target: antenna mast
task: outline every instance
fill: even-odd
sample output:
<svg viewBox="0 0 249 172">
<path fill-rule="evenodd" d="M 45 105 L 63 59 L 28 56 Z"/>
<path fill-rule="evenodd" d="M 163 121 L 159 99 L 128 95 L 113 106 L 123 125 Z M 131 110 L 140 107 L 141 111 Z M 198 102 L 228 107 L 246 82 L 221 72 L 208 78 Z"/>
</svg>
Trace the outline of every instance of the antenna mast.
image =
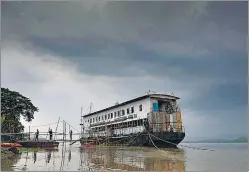
<svg viewBox="0 0 249 172">
<path fill-rule="evenodd" d="M 81 138 L 83 135 L 83 118 L 82 114 L 83 110 L 83 107 L 81 107 L 81 125 L 80 123 L 81 127 Z"/>
<path fill-rule="evenodd" d="M 92 102 L 90 105 L 90 112 L 88 113 L 91 113 L 92 107 Z"/>
<path fill-rule="evenodd" d="M 145 93 L 147 93 L 148 96 L 150 93 L 155 93 L 156 95 L 156 92 L 149 89 L 149 91 Z"/>
</svg>

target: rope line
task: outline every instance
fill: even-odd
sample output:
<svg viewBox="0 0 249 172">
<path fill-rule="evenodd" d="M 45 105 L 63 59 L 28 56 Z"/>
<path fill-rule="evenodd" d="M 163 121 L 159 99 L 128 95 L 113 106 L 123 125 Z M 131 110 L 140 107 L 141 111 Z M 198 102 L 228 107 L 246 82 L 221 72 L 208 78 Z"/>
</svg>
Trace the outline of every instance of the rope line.
<svg viewBox="0 0 249 172">
<path fill-rule="evenodd" d="M 193 147 L 181 145 L 178 144 L 178 145 L 174 143 L 167 141 L 153 135 L 151 135 L 152 136 L 158 139 L 167 143 L 169 143 L 173 145 L 178 146 L 189 148 L 200 150 L 214 151 L 216 150 L 208 149 L 200 148 L 196 147 Z M 148 133 L 149 135 L 149 132 Z M 149 136 L 150 137 L 150 134 Z"/>
<path fill-rule="evenodd" d="M 69 124 L 64 120 L 64 122 L 70 126 L 70 127 L 79 132 L 81 132 L 81 131 L 75 128 Z M 59 122 L 63 122 L 63 120 L 59 120 Z M 57 122 L 56 121 L 56 123 L 57 123 Z"/>
<path fill-rule="evenodd" d="M 149 133 L 149 132 L 146 128 L 145 126 L 145 130 L 146 130 L 151 141 L 154 146 L 155 147 L 161 151 L 163 151 L 157 147 L 154 143 L 151 137 L 152 136 L 166 143 L 169 143 L 176 146 L 180 146 L 193 149 L 202 150 L 210 151 L 214 151 L 216 150 L 208 149 L 200 148 L 187 146 L 176 144 L 169 141 L 164 140 Z"/>
<path fill-rule="evenodd" d="M 156 148 L 160 151 L 165 152 L 167 151 L 164 151 L 158 148 L 154 143 L 151 137 L 149 132 L 147 132 L 150 139 L 155 148 Z"/>
<path fill-rule="evenodd" d="M 55 124 L 59 123 L 58 122 L 54 122 L 54 123 L 45 124 L 41 125 L 31 126 L 29 127 L 34 127 L 47 126 Z M 77 129 L 72 126 L 65 121 L 65 123 L 66 123 L 75 130 L 79 132 L 81 131 Z M 64 122 L 61 120 L 59 120 L 59 122 Z"/>
<path fill-rule="evenodd" d="M 142 133 L 138 133 L 136 137 L 126 145 L 127 147 L 131 146 L 134 141 L 143 133 L 141 132 Z"/>
<path fill-rule="evenodd" d="M 47 124 L 42 125 L 32 126 L 29 127 L 34 127 L 47 126 L 55 124 L 57 124 L 57 122 L 53 123 Z"/>
</svg>

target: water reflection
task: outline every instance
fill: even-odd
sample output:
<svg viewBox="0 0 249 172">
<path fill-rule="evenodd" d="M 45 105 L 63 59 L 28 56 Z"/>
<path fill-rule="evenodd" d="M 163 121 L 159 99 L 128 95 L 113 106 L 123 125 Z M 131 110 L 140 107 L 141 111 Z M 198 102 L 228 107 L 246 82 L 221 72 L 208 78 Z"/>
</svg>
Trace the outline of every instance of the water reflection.
<svg viewBox="0 0 249 172">
<path fill-rule="evenodd" d="M 51 151 L 52 150 L 48 151 L 47 156 L 47 163 L 49 163 L 51 158 Z"/>
<path fill-rule="evenodd" d="M 26 171 L 27 170 L 27 166 L 28 154 L 29 152 L 27 150 L 25 158 L 25 163 L 22 169 L 22 171 Z"/>
<path fill-rule="evenodd" d="M 231 151 L 225 150 L 221 150 L 212 152 L 208 151 L 201 151 L 189 149 L 162 149 L 162 151 L 152 148 L 140 147 L 136 148 L 132 147 L 107 147 L 85 148 L 79 146 L 61 145 L 58 150 L 45 150 L 43 149 L 38 151 L 30 150 L 26 151 L 21 154 L 15 156 L 11 159 L 6 160 L 2 159 L 2 163 L 1 170 L 6 171 L 60 171 L 90 171 L 97 170 L 102 171 L 106 169 L 117 170 L 117 169 L 131 171 L 186 171 L 203 171 L 208 170 L 219 171 L 224 168 L 231 169 L 247 169 L 246 151 L 240 149 Z M 223 166 L 222 164 L 228 164 L 227 166 Z M 240 159 L 240 161 L 236 160 Z"/>
<path fill-rule="evenodd" d="M 143 170 L 150 171 L 185 171 L 184 162 L 184 152 L 182 149 L 178 149 L 174 150 L 175 149 L 168 150 L 164 152 L 153 149 L 148 148 L 142 151 L 141 148 L 113 148 L 108 148 L 103 148 L 89 149 L 83 150 L 81 147 L 79 152 L 87 154 L 84 157 L 89 160 L 88 164 L 92 164 L 91 169 L 98 169 L 102 168 L 107 169 L 120 169 L 130 171 L 145 171 Z"/>
<path fill-rule="evenodd" d="M 37 156 L 37 152 L 35 150 L 33 154 L 33 160 L 35 161 L 33 161 L 35 164 Z"/>
<path fill-rule="evenodd" d="M 21 158 L 21 154 L 16 154 L 18 155 L 15 155 L 9 158 L 5 158 L 1 157 L 1 171 L 14 171 L 15 164 L 17 164 L 17 163 Z"/>
<path fill-rule="evenodd" d="M 71 159 L 71 150 L 69 150 L 68 161 L 69 163 Z"/>
<path fill-rule="evenodd" d="M 23 152 L 21 158 L 19 155 L 20 161 L 14 162 L 16 167 L 10 170 L 19 171 L 19 170 L 26 171 L 56 171 L 60 170 L 61 171 L 65 170 L 66 171 L 70 170 L 77 171 L 75 170 L 86 171 L 108 169 L 118 169 L 132 171 L 175 171 L 184 171 L 184 152 L 182 149 L 170 150 L 164 150 L 167 152 L 161 152 L 155 149 L 149 148 L 134 148 L 128 147 L 124 148 L 120 147 L 101 147 L 93 148 L 71 147 L 69 146 L 67 147 L 63 145 L 59 150 L 49 150 L 29 151 Z"/>
</svg>

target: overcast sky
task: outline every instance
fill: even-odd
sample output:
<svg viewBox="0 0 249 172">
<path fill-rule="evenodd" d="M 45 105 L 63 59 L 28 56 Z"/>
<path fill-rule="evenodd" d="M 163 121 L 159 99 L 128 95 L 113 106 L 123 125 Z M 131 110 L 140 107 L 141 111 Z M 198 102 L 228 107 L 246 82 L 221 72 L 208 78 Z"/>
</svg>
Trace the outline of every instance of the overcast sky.
<svg viewBox="0 0 249 172">
<path fill-rule="evenodd" d="M 65 120 L 76 128 L 80 130 L 80 109 L 82 105 L 84 113 L 89 112 L 90 103 L 93 102 L 93 112 L 112 105 L 116 102 L 122 102 L 143 95 L 150 89 L 159 93 L 173 93 L 181 98 L 180 103 L 187 139 L 227 137 L 238 137 L 246 135 L 247 118 L 246 114 L 247 100 L 247 49 L 246 38 L 248 27 L 247 10 L 247 2 L 121 2 L 89 1 L 87 2 L 2 2 L 2 23 L 1 27 L 2 45 L 1 76 L 2 86 L 18 92 L 31 99 L 34 105 L 41 109 L 35 114 L 35 118 L 29 125 L 33 126 L 56 122 L 59 117 Z M 38 128 L 43 131 L 47 131 L 48 126 Z M 55 124 L 50 126 L 56 128 Z M 37 128 L 33 127 L 33 131 Z"/>
</svg>

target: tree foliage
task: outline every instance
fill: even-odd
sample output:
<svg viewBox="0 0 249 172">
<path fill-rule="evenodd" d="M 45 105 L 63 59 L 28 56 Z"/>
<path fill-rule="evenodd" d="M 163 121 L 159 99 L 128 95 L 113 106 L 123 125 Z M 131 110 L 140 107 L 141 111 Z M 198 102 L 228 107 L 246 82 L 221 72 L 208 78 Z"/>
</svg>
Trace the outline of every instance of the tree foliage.
<svg viewBox="0 0 249 172">
<path fill-rule="evenodd" d="M 22 116 L 25 120 L 29 122 L 33 120 L 35 116 L 33 116 L 35 112 L 38 112 L 38 108 L 34 106 L 29 98 L 25 97 L 19 93 L 14 91 L 12 91 L 6 88 L 1 88 L 1 126 L 2 132 L 13 132 L 18 133 L 22 131 L 23 131 L 24 127 L 20 121 L 20 117 Z"/>
</svg>

